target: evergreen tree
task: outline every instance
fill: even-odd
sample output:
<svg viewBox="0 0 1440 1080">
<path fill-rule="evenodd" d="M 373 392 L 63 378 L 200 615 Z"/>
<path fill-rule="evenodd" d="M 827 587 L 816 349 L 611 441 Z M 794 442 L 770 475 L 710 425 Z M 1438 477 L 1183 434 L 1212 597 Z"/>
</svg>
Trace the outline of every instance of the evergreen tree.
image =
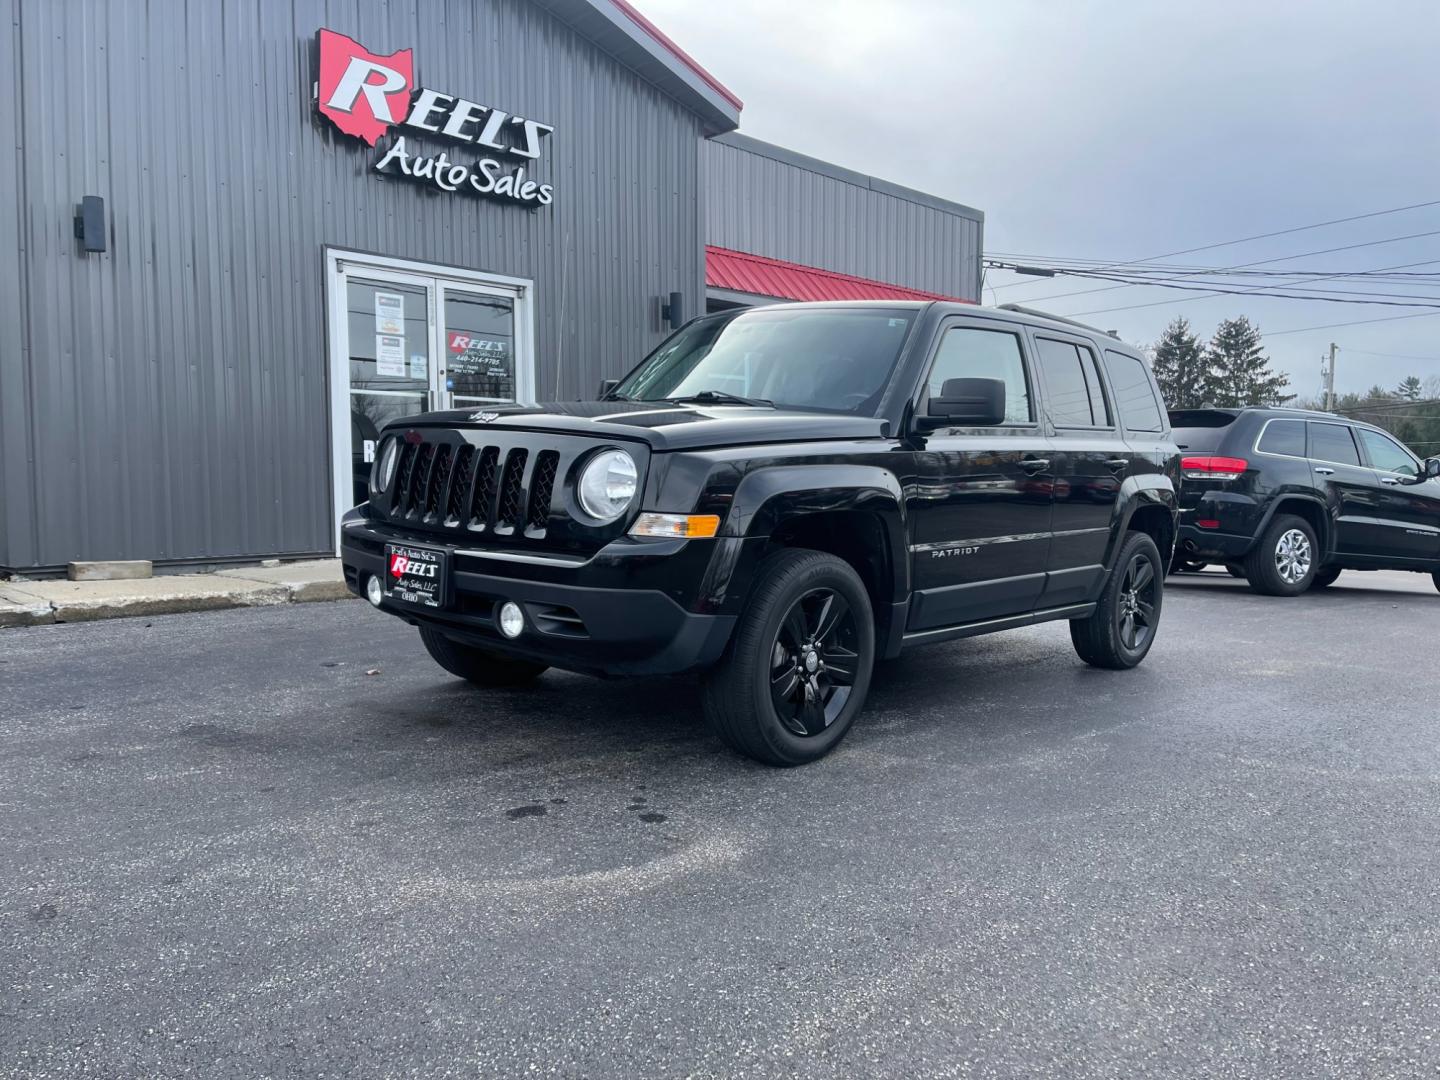
<svg viewBox="0 0 1440 1080">
<path fill-rule="evenodd" d="M 1396 397 L 1409 401 L 1419 400 L 1422 395 L 1423 389 L 1421 380 L 1416 376 L 1412 375 L 1402 380 L 1394 393 Z"/>
<path fill-rule="evenodd" d="M 1206 385 L 1207 365 L 1202 344 L 1184 317 L 1177 317 L 1166 328 L 1153 350 L 1153 370 L 1167 406 L 1172 409 L 1200 408 L 1204 403 Z"/>
<path fill-rule="evenodd" d="M 1207 372 L 1205 396 L 1207 403 L 1223 407 L 1241 407 L 1253 405 L 1278 405 L 1290 400 L 1295 395 L 1283 393 L 1288 386 L 1288 376 L 1271 371 L 1268 359 L 1263 352 L 1260 331 L 1244 316 L 1220 322 L 1206 350 Z"/>
</svg>

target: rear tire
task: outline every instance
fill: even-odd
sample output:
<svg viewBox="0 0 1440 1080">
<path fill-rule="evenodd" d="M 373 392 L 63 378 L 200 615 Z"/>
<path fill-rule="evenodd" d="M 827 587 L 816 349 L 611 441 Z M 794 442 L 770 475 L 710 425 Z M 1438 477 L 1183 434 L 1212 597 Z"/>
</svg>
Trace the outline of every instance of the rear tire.
<svg viewBox="0 0 1440 1080">
<path fill-rule="evenodd" d="M 1247 576 L 1244 567 L 1238 564 L 1226 564 L 1226 570 L 1230 576 L 1237 579 L 1243 579 Z"/>
<path fill-rule="evenodd" d="M 1126 536 L 1095 611 L 1090 617 L 1069 622 L 1072 642 L 1079 657 L 1091 666 L 1114 670 L 1132 669 L 1143 660 L 1153 643 L 1159 623 L 1163 601 L 1163 565 L 1158 548 L 1149 534 L 1130 532 Z"/>
<path fill-rule="evenodd" d="M 738 753 L 773 766 L 795 766 L 822 758 L 842 740 L 863 707 L 875 658 L 875 625 L 868 592 L 853 567 L 834 555 L 809 549 L 785 549 L 768 558 L 759 569 L 754 587 L 722 660 L 702 677 L 702 708 L 714 734 Z"/>
<path fill-rule="evenodd" d="M 1437 589 L 1440 590 L 1440 571 L 1437 571 L 1432 574 L 1432 579 Z"/>
<path fill-rule="evenodd" d="M 1325 567 L 1315 573 L 1310 586 L 1311 590 L 1324 589 L 1334 584 L 1342 572 L 1342 568 L 1336 567 Z"/>
<path fill-rule="evenodd" d="M 1314 530 L 1306 520 L 1295 515 L 1281 514 L 1274 518 L 1244 562 L 1246 577 L 1252 589 L 1261 595 L 1294 597 L 1309 589 L 1318 567 L 1318 546 Z"/>
<path fill-rule="evenodd" d="M 426 627 L 420 627 L 421 640 L 430 656 L 446 671 L 475 685 L 488 688 L 518 687 L 531 683 L 548 669 L 547 665 L 525 660 L 503 657 L 478 648 L 453 641 L 437 631 Z"/>
</svg>

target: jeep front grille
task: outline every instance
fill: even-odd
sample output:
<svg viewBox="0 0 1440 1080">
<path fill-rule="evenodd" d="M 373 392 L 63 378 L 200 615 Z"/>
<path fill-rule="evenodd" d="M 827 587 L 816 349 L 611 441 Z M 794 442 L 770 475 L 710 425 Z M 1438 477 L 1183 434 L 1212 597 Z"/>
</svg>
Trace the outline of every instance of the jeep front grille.
<svg viewBox="0 0 1440 1080">
<path fill-rule="evenodd" d="M 467 527 L 477 529 L 486 527 L 490 521 L 496 488 L 499 453 L 499 447 L 488 446 L 481 449 L 476 474 L 473 480 L 470 502 L 470 512 L 467 519 Z"/>
<path fill-rule="evenodd" d="M 377 513 L 393 522 L 454 534 L 486 534 L 515 541 L 552 539 L 568 545 L 598 541 L 602 532 L 617 534 L 625 527 L 620 521 L 601 530 L 570 519 L 556 505 L 562 476 L 593 449 L 594 441 L 570 437 L 519 436 L 483 442 L 484 432 L 471 442 L 468 431 L 431 431 L 421 429 L 404 435 L 390 487 L 371 501 Z M 552 513 L 565 519 L 565 526 L 556 534 Z"/>
<path fill-rule="evenodd" d="M 529 451 L 518 447 L 508 452 L 501 478 L 497 513 L 495 521 L 495 531 L 502 535 L 513 533 L 520 523 L 522 478 Z"/>
<path fill-rule="evenodd" d="M 527 530 L 544 529 L 548 521 L 553 495 L 553 490 L 558 468 L 559 453 L 551 450 L 542 450 L 538 456 L 530 488 L 529 506 L 526 518 Z"/>
</svg>

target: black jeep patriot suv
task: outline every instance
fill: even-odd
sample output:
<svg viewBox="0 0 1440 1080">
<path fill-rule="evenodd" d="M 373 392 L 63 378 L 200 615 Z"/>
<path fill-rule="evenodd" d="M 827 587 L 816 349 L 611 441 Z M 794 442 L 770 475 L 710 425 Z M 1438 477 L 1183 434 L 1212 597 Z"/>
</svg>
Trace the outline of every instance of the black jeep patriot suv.
<svg viewBox="0 0 1440 1080">
<path fill-rule="evenodd" d="M 606 676 L 698 672 L 705 715 L 720 737 L 739 752 L 778 766 L 812 761 L 837 745 L 863 706 L 874 663 L 912 646 L 1059 619 L 1069 620 L 1076 652 L 1091 665 L 1124 670 L 1143 660 L 1159 626 L 1164 575 L 1174 540 L 1178 457 L 1150 371 L 1135 351 L 1089 327 L 1011 309 L 991 310 L 950 303 L 869 302 L 782 305 L 697 318 L 674 334 L 598 401 L 437 413 L 396 421 L 383 430 L 367 502 L 347 514 L 341 528 L 348 585 L 377 607 L 418 626 L 424 645 L 442 668 L 482 686 L 524 684 L 551 666 Z"/>
<path fill-rule="evenodd" d="M 1333 584 L 1343 570 L 1401 569 L 1431 574 L 1440 585 L 1440 459 L 1419 460 L 1391 435 L 1378 427 L 1335 415 L 1287 409 L 1254 407 L 1243 409 L 1203 409 L 1170 412 L 1175 438 L 1183 453 L 1180 528 L 1173 569 L 1192 570 L 1220 562 L 1262 594 L 1288 597 Z"/>
</svg>

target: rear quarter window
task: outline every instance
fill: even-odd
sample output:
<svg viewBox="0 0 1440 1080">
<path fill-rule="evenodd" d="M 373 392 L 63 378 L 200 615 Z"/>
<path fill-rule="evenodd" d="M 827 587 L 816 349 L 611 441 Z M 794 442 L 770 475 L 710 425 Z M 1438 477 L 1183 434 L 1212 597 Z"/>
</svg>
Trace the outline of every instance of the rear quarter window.
<svg viewBox="0 0 1440 1080">
<path fill-rule="evenodd" d="M 1119 415 L 1126 428 L 1131 431 L 1160 433 L 1165 430 L 1165 418 L 1147 366 L 1138 358 L 1106 349 L 1104 356 Z"/>
<path fill-rule="evenodd" d="M 1263 453 L 1302 458 L 1306 456 L 1306 430 L 1304 421 L 1296 420 L 1273 420 L 1268 422 L 1260 438 L 1257 449 Z"/>
</svg>

